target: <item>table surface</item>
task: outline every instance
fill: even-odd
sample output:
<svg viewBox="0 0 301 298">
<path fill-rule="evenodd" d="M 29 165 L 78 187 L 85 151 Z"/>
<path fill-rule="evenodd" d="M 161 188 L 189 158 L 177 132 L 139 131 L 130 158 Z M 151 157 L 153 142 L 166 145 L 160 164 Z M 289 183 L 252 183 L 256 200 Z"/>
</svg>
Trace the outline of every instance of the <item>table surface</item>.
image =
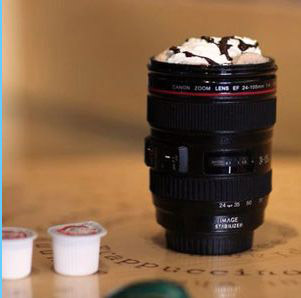
<svg viewBox="0 0 301 298">
<path fill-rule="evenodd" d="M 142 154 L 115 155 L 111 153 L 104 156 L 75 157 L 24 162 L 20 167 L 5 171 L 4 180 L 3 225 L 23 226 L 32 228 L 38 231 L 40 237 L 35 241 L 32 275 L 24 280 L 3 282 L 3 296 L 11 298 L 51 297 L 62 298 L 76 297 L 91 298 L 102 297 L 115 288 L 137 280 L 159 278 L 175 280 L 183 284 L 194 297 L 234 298 L 239 297 L 249 298 L 254 297 L 295 298 L 300 297 L 301 285 L 301 216 L 300 212 L 301 176 L 301 158 L 275 158 L 273 162 L 273 189 L 268 206 L 264 225 L 257 230 L 253 250 L 230 256 L 194 256 L 177 253 L 164 248 L 164 231 L 154 220 L 154 210 L 148 190 L 148 170 L 143 164 Z M 108 235 L 102 240 L 100 270 L 97 274 L 86 277 L 64 277 L 53 272 L 51 243 L 46 231 L 50 225 L 73 222 L 90 219 L 100 222 L 108 229 Z"/>
</svg>

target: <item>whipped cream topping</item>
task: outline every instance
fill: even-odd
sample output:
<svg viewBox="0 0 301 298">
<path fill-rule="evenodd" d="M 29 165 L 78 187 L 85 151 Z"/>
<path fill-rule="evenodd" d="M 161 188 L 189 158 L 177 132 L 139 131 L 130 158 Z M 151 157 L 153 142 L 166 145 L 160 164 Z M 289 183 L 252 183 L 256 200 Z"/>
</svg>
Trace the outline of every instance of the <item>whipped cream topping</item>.
<svg viewBox="0 0 301 298">
<path fill-rule="evenodd" d="M 249 64 L 264 63 L 270 60 L 262 55 L 261 50 L 257 41 L 247 37 L 232 36 L 218 37 L 203 36 L 199 38 L 188 38 L 182 45 L 177 46 L 173 46 L 156 56 L 155 60 L 163 62 L 181 64 L 208 65 L 220 65 L 243 64 Z"/>
</svg>

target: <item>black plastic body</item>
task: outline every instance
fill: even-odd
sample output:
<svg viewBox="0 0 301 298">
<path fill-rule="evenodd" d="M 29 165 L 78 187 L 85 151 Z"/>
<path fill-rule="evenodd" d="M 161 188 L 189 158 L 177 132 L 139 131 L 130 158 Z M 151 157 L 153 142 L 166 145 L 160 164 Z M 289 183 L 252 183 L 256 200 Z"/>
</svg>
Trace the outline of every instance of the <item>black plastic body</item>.
<svg viewBox="0 0 301 298">
<path fill-rule="evenodd" d="M 151 126 L 151 135 L 145 139 L 145 164 L 150 167 L 150 186 L 156 211 L 158 223 L 166 229 L 167 246 L 172 249 L 186 253 L 203 254 L 229 254 L 249 249 L 252 245 L 253 231 L 263 223 L 264 213 L 271 187 L 271 154 L 272 128 L 276 120 L 276 99 L 275 95 L 276 81 L 275 73 L 276 67 L 272 58 L 268 63 L 253 65 L 205 66 L 169 64 L 151 59 L 149 68 L 148 120 Z"/>
</svg>

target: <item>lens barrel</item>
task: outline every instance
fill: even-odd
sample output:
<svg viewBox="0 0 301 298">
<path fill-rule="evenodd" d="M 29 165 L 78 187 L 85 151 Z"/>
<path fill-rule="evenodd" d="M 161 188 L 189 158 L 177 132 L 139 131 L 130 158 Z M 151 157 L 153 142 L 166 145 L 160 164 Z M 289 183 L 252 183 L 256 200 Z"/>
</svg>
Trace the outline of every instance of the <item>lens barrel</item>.
<svg viewBox="0 0 301 298">
<path fill-rule="evenodd" d="M 156 210 L 157 222 L 165 228 L 167 247 L 180 252 L 195 254 L 219 255 L 236 253 L 251 248 L 254 230 L 263 223 L 265 209 L 271 189 L 271 152 L 272 128 L 276 119 L 276 66 L 273 59 L 261 64 L 208 66 L 172 64 L 151 59 L 149 65 L 149 88 L 147 110 L 147 118 L 151 128 L 151 133 L 145 140 L 145 164 L 150 167 L 150 188 Z"/>
</svg>

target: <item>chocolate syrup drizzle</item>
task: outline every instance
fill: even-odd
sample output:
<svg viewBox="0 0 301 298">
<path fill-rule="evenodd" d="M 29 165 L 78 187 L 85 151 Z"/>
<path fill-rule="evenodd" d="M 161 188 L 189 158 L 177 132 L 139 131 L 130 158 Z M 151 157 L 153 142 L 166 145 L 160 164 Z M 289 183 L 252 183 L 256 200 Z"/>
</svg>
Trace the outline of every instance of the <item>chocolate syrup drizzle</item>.
<svg viewBox="0 0 301 298">
<path fill-rule="evenodd" d="M 174 52 L 175 54 L 180 53 L 180 49 L 178 47 L 174 46 L 173 46 L 169 48 L 169 50 Z"/>
<path fill-rule="evenodd" d="M 184 53 L 186 57 L 197 57 L 205 59 L 208 63 L 210 65 L 219 65 L 218 63 L 211 59 L 207 57 L 196 55 L 188 51 L 184 51 L 183 53 Z"/>
<path fill-rule="evenodd" d="M 232 61 L 233 59 L 229 54 L 228 50 L 233 46 L 227 43 L 230 39 L 234 39 L 239 41 L 239 43 L 238 47 L 242 52 L 245 51 L 250 48 L 255 48 L 259 46 L 258 41 L 254 44 L 248 44 L 246 43 L 241 39 L 234 36 L 230 36 L 222 37 L 220 41 L 219 42 L 215 42 L 213 37 L 208 36 L 201 36 L 201 39 L 203 39 L 210 43 L 214 44 L 219 48 L 221 55 L 225 55 L 228 61 Z M 196 55 L 188 51 L 183 51 L 185 52 L 182 52 L 187 57 L 197 57 L 205 59 L 208 63 L 210 65 L 218 65 L 220 64 L 207 57 Z M 176 54 L 181 52 L 178 47 L 174 46 L 173 46 L 169 48 L 169 50 Z"/>
</svg>

